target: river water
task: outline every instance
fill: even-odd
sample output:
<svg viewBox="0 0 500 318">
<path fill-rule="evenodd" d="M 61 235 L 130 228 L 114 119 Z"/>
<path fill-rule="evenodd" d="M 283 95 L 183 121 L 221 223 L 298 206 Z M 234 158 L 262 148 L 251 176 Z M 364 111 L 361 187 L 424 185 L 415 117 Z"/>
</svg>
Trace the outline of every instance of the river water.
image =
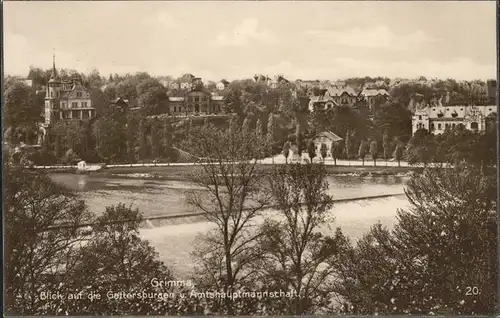
<svg viewBox="0 0 500 318">
<path fill-rule="evenodd" d="M 198 212 L 186 204 L 186 193 L 196 188 L 193 184 L 183 181 L 165 181 L 137 179 L 123 179 L 84 175 L 68 174 L 52 174 L 51 177 L 54 181 L 78 192 L 85 201 L 91 211 L 97 214 L 102 214 L 106 206 L 116 204 L 120 202 L 139 208 L 145 217 L 175 214 L 184 214 Z M 328 176 L 329 193 L 335 199 L 346 199 L 393 194 L 400 195 L 383 198 L 365 199 L 336 203 L 330 212 L 331 222 L 321 231 L 328 233 L 340 226 L 343 232 L 354 241 L 358 239 L 369 230 L 372 225 L 379 222 L 391 229 L 396 222 L 396 210 L 408 208 L 408 202 L 404 194 L 404 187 L 407 177 L 389 176 L 366 177 L 348 176 Z M 148 222 L 148 226 L 141 230 L 141 236 L 155 246 L 165 264 L 171 267 L 178 276 L 182 277 L 188 275 L 192 270 L 191 254 L 197 234 L 204 233 L 213 228 L 213 224 L 205 221 L 201 218 L 182 217 L 175 220 L 165 220 L 161 222 Z"/>
</svg>

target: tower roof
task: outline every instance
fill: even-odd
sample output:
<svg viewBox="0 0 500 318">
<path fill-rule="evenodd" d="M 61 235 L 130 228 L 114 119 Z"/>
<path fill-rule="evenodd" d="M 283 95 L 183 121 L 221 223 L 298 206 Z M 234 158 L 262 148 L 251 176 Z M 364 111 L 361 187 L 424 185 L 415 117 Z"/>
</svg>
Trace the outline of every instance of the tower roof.
<svg viewBox="0 0 500 318">
<path fill-rule="evenodd" d="M 59 79 L 57 71 L 55 64 L 55 54 L 53 54 L 53 66 L 51 76 L 49 82 L 50 83 L 59 82 Z"/>
</svg>

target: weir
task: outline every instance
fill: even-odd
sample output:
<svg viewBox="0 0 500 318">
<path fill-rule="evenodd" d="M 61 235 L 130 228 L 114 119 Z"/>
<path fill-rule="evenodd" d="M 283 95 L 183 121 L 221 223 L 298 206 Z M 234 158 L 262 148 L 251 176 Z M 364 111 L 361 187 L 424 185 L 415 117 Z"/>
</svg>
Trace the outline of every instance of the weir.
<svg viewBox="0 0 500 318">
<path fill-rule="evenodd" d="M 203 212 L 199 212 L 195 213 L 175 214 L 152 216 L 143 218 L 139 228 L 148 229 L 171 225 L 197 223 L 206 221 L 205 217 Z M 396 193 L 392 194 L 388 194 L 369 196 L 357 197 L 353 198 L 335 199 L 332 201 L 335 203 L 339 203 L 359 201 L 361 205 L 369 205 L 369 203 L 363 203 L 363 201 L 393 197 L 404 196 L 404 193 Z M 72 225 L 61 224 L 50 228 L 51 230 L 55 230 L 59 228 L 72 228 Z M 86 224 L 81 224 L 78 228 L 84 228 L 87 230 L 96 225 L 95 223 L 88 223 Z M 119 220 L 121 221 L 109 222 L 110 224 L 119 223 L 132 222 L 136 220 Z M 278 208 L 275 205 L 264 206 L 264 209 L 269 209 Z"/>
</svg>

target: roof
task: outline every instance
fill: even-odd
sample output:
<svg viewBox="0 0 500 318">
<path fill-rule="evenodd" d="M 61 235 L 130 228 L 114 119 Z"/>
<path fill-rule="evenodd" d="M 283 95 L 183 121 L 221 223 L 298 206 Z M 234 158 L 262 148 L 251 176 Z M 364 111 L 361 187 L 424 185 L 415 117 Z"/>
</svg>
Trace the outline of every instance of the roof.
<svg viewBox="0 0 500 318">
<path fill-rule="evenodd" d="M 48 83 L 60 83 L 60 81 L 59 80 L 55 78 L 51 78 Z"/>
<path fill-rule="evenodd" d="M 114 104 L 118 104 L 119 102 L 123 102 L 127 104 L 130 102 L 126 99 L 124 99 L 120 97 L 119 97 L 117 98 L 113 101 Z"/>
<path fill-rule="evenodd" d="M 224 98 L 224 96 L 211 96 L 211 99 L 214 101 L 222 101 Z"/>
<path fill-rule="evenodd" d="M 183 75 L 179 78 L 185 79 L 184 78 L 194 79 L 196 78 L 193 74 L 187 73 Z"/>
<path fill-rule="evenodd" d="M 184 97 L 180 96 L 181 97 L 175 96 L 171 96 L 173 97 L 169 97 L 169 101 L 184 101 Z"/>
<path fill-rule="evenodd" d="M 360 94 L 365 96 L 368 97 L 380 95 L 384 95 L 388 96 L 389 95 L 387 91 L 384 89 L 372 89 L 366 88 L 368 89 L 363 89 Z"/>
<path fill-rule="evenodd" d="M 329 92 L 330 96 L 340 96 L 344 93 L 346 93 L 351 96 L 356 96 L 356 94 L 353 88 L 349 86 L 346 86 L 341 88 L 334 86 L 332 86 L 327 88 L 328 92 Z"/>
<path fill-rule="evenodd" d="M 314 103 L 331 102 L 335 105 L 338 106 L 338 104 L 329 96 L 327 96 L 323 94 L 324 95 L 315 96 L 311 96 L 310 98 L 310 102 Z"/>
<path fill-rule="evenodd" d="M 319 133 L 313 138 L 313 140 L 317 138 L 324 137 L 332 141 L 339 141 L 343 140 L 343 139 L 332 132 L 328 131 L 323 132 Z"/>
</svg>

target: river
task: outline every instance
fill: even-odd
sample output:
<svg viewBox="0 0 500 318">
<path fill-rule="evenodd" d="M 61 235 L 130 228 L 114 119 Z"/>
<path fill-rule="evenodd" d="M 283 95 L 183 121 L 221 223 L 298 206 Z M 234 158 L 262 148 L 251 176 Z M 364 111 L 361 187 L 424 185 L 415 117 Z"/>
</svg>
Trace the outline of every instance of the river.
<svg viewBox="0 0 500 318">
<path fill-rule="evenodd" d="M 139 208 L 145 217 L 175 214 L 186 214 L 198 212 L 186 204 L 186 192 L 195 188 L 195 185 L 182 181 L 107 178 L 103 177 L 60 173 L 50 175 L 54 181 L 78 192 L 85 201 L 91 211 L 97 214 L 102 214 L 106 206 L 121 202 Z M 347 199 L 392 194 L 400 194 L 396 196 L 372 199 L 365 199 L 336 203 L 329 214 L 335 219 L 321 231 L 328 233 L 340 226 L 343 232 L 354 241 L 358 239 L 369 230 L 374 223 L 379 222 L 390 228 L 396 223 L 396 210 L 408 207 L 408 202 L 404 194 L 404 187 L 407 177 L 392 176 L 372 177 L 342 176 L 328 176 L 329 193 L 335 199 Z M 148 227 L 141 229 L 141 236 L 145 239 L 149 240 L 159 253 L 162 261 L 173 269 L 176 274 L 181 277 L 188 275 L 192 270 L 190 254 L 193 249 L 195 236 L 199 233 L 203 233 L 213 228 L 213 224 L 205 221 L 201 218 L 182 217 L 175 220 L 165 220 L 161 222 L 150 222 Z"/>
</svg>

